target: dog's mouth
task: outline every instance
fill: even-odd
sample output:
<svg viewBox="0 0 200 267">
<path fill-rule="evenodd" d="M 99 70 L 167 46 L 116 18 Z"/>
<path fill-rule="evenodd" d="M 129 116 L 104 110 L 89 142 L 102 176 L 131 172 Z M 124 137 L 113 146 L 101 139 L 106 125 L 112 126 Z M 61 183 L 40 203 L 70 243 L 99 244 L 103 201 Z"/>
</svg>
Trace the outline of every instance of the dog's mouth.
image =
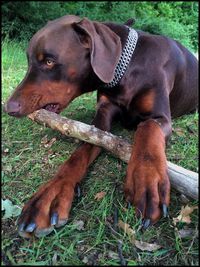
<svg viewBox="0 0 200 267">
<path fill-rule="evenodd" d="M 61 108 L 60 104 L 56 103 L 51 103 L 47 104 L 44 106 L 42 108 L 48 111 L 50 111 L 58 114 L 59 113 L 61 112 Z"/>
</svg>

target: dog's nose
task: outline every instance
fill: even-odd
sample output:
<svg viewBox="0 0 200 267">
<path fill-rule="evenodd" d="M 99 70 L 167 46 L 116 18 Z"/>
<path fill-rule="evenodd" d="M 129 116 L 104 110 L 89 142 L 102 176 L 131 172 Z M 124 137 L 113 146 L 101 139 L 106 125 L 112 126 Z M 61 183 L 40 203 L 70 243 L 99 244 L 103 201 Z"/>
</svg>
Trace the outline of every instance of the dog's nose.
<svg viewBox="0 0 200 267">
<path fill-rule="evenodd" d="M 8 113 L 9 115 L 14 116 L 18 116 L 20 113 L 21 106 L 19 102 L 14 100 L 11 100 L 7 102 L 4 106 L 4 111 Z"/>
</svg>

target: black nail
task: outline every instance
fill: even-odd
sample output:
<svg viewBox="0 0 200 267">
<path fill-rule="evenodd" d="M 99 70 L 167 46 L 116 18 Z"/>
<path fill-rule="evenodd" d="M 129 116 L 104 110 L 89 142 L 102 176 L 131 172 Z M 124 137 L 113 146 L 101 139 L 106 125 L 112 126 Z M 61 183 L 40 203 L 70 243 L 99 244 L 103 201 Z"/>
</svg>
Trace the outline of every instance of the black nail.
<svg viewBox="0 0 200 267">
<path fill-rule="evenodd" d="M 142 223 L 142 227 L 143 229 L 147 229 L 149 226 L 151 222 L 151 220 L 149 219 L 144 219 Z"/>
<path fill-rule="evenodd" d="M 35 230 L 36 226 L 37 225 L 33 222 L 29 224 L 28 225 L 25 230 L 27 232 L 33 232 Z"/>
<path fill-rule="evenodd" d="M 114 207 L 114 217 L 113 215 L 114 219 L 113 217 L 114 221 L 113 219 L 114 223 L 114 229 L 116 229 L 118 222 L 118 211 L 117 207 Z"/>
<path fill-rule="evenodd" d="M 132 206 L 130 202 L 128 200 L 127 207 L 129 210 Z"/>
<path fill-rule="evenodd" d="M 78 198 L 80 198 L 81 194 L 81 192 L 79 184 L 76 184 L 75 190 Z"/>
<path fill-rule="evenodd" d="M 167 208 L 166 204 L 163 204 L 162 206 L 163 216 L 166 218 L 168 215 L 168 206 Z"/>
<path fill-rule="evenodd" d="M 122 241 L 120 240 L 118 240 L 118 253 L 120 260 L 121 266 L 127 266 L 127 263 L 122 253 Z"/>
<path fill-rule="evenodd" d="M 58 221 L 58 213 L 57 212 L 53 212 L 52 216 L 51 217 L 51 225 L 56 225 Z"/>
<path fill-rule="evenodd" d="M 24 231 L 25 223 L 21 223 L 18 228 L 19 233 L 20 232 Z"/>
</svg>

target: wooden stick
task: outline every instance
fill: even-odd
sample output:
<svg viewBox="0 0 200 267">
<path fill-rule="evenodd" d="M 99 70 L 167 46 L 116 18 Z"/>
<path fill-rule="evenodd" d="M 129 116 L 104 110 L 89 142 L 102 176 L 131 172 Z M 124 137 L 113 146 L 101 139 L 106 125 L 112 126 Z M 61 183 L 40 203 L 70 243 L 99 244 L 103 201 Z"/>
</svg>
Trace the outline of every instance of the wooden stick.
<svg viewBox="0 0 200 267">
<path fill-rule="evenodd" d="M 88 125 L 84 123 L 66 118 L 59 115 L 55 113 L 42 109 L 37 111 L 27 116 L 32 120 L 38 123 L 49 127 L 56 130 L 69 137 L 73 137 L 81 140 L 95 145 L 100 146 L 109 151 L 119 158 L 123 161 L 128 162 L 131 154 L 132 145 L 126 141 L 108 132 L 103 131 L 97 128 L 92 125 Z M 185 195 L 194 199 L 198 199 L 198 173 L 191 171 L 170 162 L 167 162 L 168 168 L 168 172 L 172 186 L 180 192 Z"/>
</svg>

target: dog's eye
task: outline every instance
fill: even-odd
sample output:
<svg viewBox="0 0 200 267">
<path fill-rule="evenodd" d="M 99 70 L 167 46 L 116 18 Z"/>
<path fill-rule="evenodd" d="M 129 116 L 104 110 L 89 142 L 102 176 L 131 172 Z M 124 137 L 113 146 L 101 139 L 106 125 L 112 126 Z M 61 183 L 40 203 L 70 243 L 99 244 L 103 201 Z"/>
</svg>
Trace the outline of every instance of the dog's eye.
<svg viewBox="0 0 200 267">
<path fill-rule="evenodd" d="M 52 67 L 54 65 L 54 61 L 49 59 L 47 59 L 45 63 L 46 63 L 47 66 Z"/>
</svg>

